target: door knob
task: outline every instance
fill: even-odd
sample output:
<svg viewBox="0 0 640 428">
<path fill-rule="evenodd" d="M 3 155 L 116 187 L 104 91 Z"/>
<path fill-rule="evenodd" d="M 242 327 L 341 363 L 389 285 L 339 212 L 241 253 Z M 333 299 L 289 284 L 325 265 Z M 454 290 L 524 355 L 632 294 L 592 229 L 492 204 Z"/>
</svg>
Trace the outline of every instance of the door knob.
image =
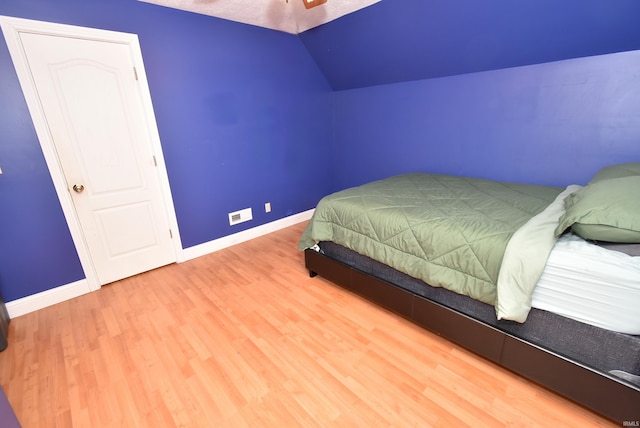
<svg viewBox="0 0 640 428">
<path fill-rule="evenodd" d="M 82 193 L 84 190 L 84 185 L 80 184 L 81 185 L 78 185 L 77 184 L 73 186 L 73 190 L 78 193 Z"/>
</svg>

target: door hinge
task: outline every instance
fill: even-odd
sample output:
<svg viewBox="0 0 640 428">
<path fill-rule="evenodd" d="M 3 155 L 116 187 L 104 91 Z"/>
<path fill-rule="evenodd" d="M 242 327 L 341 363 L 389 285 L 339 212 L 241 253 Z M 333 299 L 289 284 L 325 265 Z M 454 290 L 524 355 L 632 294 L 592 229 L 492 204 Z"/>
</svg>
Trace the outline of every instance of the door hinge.
<svg viewBox="0 0 640 428">
<path fill-rule="evenodd" d="M 156 155 L 151 156 L 153 157 L 154 166 L 158 167 L 156 166 L 158 166 L 156 157 L 154 156 Z"/>
<path fill-rule="evenodd" d="M 136 67 L 133 67 L 134 76 L 136 81 L 140 80 L 138 79 L 138 75 Z"/>
</svg>

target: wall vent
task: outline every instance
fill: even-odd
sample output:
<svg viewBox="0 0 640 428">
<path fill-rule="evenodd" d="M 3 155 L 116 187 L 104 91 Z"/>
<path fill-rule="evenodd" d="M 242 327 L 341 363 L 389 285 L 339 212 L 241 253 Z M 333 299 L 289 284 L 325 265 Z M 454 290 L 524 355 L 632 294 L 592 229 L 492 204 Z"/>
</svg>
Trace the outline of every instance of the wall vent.
<svg viewBox="0 0 640 428">
<path fill-rule="evenodd" d="M 229 225 L 233 225 L 252 220 L 252 208 L 248 208 L 238 211 L 229 213 Z"/>
</svg>

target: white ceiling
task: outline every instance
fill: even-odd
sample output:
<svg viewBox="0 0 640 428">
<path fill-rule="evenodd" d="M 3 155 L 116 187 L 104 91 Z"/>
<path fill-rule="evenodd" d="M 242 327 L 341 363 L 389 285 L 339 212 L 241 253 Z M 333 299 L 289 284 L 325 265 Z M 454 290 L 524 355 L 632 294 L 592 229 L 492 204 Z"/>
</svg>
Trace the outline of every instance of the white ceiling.
<svg viewBox="0 0 640 428">
<path fill-rule="evenodd" d="M 202 14 L 252 25 L 259 26 L 294 34 L 302 32 L 376 3 L 382 0 L 329 0 L 325 3 L 310 9 L 306 9 L 302 0 L 139 0 L 145 2 Z"/>
</svg>

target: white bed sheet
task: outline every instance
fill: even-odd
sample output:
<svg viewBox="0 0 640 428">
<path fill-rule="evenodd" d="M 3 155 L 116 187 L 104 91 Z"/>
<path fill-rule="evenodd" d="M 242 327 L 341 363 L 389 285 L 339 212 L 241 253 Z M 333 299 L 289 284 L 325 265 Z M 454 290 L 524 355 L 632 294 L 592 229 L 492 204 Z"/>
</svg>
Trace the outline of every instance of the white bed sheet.
<svg viewBox="0 0 640 428">
<path fill-rule="evenodd" d="M 574 234 L 565 234 L 559 238 L 550 255 L 543 273 L 534 290 L 532 297 L 532 307 L 545 310 L 595 326 L 627 334 L 640 335 L 640 257 L 633 257 L 617 251 L 609 250 L 588 242 Z"/>
</svg>

